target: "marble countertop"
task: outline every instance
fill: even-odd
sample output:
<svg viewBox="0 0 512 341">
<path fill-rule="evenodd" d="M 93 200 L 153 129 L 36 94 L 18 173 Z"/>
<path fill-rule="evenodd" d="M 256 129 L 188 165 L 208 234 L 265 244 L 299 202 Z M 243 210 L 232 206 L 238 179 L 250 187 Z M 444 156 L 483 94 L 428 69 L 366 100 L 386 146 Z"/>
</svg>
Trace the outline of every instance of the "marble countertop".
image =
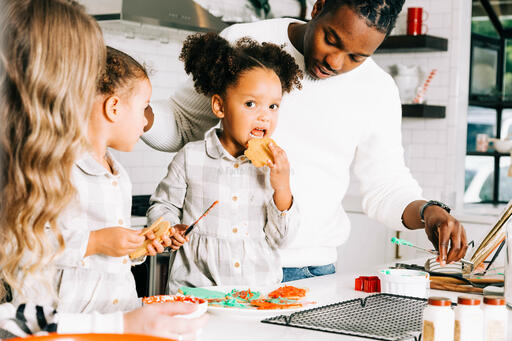
<svg viewBox="0 0 512 341">
<path fill-rule="evenodd" d="M 366 340 L 358 337 L 284 326 L 269 324 L 260 322 L 261 318 L 253 317 L 242 317 L 221 315 L 209 313 L 210 317 L 209 322 L 203 330 L 200 340 L 205 341 L 220 341 L 243 340 L 248 341 L 277 340 L 281 341 L 340 340 Z M 354 279 L 359 276 L 376 274 L 377 268 L 366 272 L 354 273 L 341 273 L 290 282 L 286 284 L 309 288 L 308 299 L 316 301 L 319 306 L 357 298 L 363 298 L 369 295 L 354 290 Z M 448 297 L 455 302 L 460 293 L 434 290 L 430 290 L 430 296 L 441 296 Z M 509 310 L 509 325 L 512 325 L 512 310 Z M 279 311 L 276 315 L 280 315 Z"/>
</svg>

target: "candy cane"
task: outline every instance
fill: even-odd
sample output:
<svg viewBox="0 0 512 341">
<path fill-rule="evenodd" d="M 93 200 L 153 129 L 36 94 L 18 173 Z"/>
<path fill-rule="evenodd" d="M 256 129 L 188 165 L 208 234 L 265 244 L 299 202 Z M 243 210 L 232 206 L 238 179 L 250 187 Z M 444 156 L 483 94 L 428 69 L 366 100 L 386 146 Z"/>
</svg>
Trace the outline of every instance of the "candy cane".
<svg viewBox="0 0 512 341">
<path fill-rule="evenodd" d="M 428 87 L 432 79 L 435 75 L 437 71 L 437 69 L 432 69 L 432 70 L 421 88 L 417 93 L 415 99 L 414 97 L 413 103 L 419 103 L 422 101 Z"/>
</svg>

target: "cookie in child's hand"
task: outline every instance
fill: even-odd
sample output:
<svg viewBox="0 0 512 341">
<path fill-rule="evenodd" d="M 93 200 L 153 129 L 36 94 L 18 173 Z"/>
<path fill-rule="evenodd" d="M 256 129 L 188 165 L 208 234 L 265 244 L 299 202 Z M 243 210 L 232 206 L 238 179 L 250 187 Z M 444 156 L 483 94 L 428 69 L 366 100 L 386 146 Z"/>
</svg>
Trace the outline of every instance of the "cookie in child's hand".
<svg viewBox="0 0 512 341">
<path fill-rule="evenodd" d="M 163 221 L 163 217 L 161 217 L 156 221 L 149 227 L 140 231 L 139 235 L 145 236 L 148 232 L 152 231 L 154 233 L 156 241 L 161 242 L 164 235 L 169 236 L 171 227 L 169 221 Z M 143 245 L 138 248 L 132 253 L 129 255 L 131 259 L 135 259 L 147 255 L 147 247 L 153 240 L 146 239 L 143 244 Z"/>
<path fill-rule="evenodd" d="M 248 141 L 248 147 L 244 153 L 251 161 L 255 167 L 261 167 L 267 165 L 268 161 L 274 162 L 272 151 L 269 148 L 269 143 L 276 143 L 270 138 L 253 138 Z"/>
</svg>

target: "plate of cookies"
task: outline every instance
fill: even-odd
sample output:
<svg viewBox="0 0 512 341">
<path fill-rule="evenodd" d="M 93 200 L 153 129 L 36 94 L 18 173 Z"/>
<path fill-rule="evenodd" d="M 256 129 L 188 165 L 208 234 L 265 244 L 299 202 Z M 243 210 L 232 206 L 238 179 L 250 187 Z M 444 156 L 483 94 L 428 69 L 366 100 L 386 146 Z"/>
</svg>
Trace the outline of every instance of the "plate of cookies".
<svg viewBox="0 0 512 341">
<path fill-rule="evenodd" d="M 201 288 L 181 287 L 179 293 L 190 296 L 203 298 L 208 301 L 208 311 L 213 314 L 253 317 L 266 317 L 298 311 L 317 303 L 306 300 L 308 289 L 284 285 L 277 287 L 222 286 L 214 286 Z"/>
</svg>

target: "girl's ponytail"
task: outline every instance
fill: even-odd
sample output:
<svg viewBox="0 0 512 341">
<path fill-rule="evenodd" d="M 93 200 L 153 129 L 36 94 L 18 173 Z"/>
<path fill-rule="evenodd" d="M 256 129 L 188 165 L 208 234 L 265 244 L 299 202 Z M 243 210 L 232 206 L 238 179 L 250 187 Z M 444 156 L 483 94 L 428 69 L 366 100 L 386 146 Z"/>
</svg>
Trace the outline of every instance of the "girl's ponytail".
<svg viewBox="0 0 512 341">
<path fill-rule="evenodd" d="M 236 61 L 235 50 L 230 45 L 228 41 L 214 33 L 208 33 L 206 34 L 195 34 L 187 37 L 183 45 L 179 59 L 184 62 L 186 73 L 192 75 L 196 91 L 209 96 L 223 93 L 228 85 L 236 81 L 238 71 Z"/>
</svg>

